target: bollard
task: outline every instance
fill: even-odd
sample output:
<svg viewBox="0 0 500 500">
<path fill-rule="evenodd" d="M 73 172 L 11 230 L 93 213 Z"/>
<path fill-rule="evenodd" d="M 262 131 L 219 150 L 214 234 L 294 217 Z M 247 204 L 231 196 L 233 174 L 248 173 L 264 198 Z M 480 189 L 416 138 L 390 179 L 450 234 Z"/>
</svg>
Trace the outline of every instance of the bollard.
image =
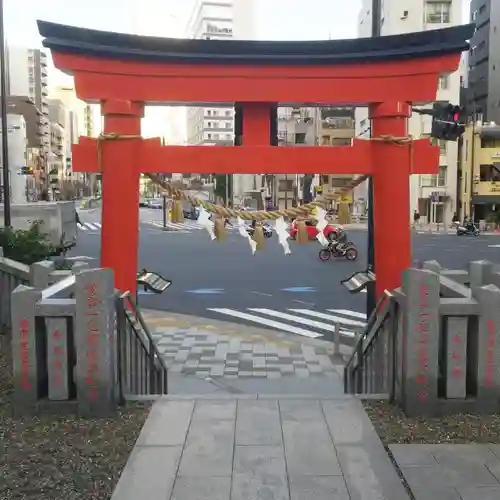
<svg viewBox="0 0 500 500">
<path fill-rule="evenodd" d="M 340 324 L 338 321 L 335 325 L 334 338 L 334 355 L 336 356 L 340 355 Z"/>
</svg>

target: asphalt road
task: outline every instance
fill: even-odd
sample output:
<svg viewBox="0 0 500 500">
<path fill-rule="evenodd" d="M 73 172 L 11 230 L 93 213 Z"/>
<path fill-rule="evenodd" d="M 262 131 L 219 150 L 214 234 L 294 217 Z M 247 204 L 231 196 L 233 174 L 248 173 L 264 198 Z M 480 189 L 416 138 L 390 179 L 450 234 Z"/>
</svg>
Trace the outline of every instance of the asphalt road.
<svg viewBox="0 0 500 500">
<path fill-rule="evenodd" d="M 183 232 L 163 231 L 153 223 L 161 219 L 159 211 L 141 209 L 139 256 L 139 267 L 154 271 L 171 280 L 174 284 L 162 295 L 140 295 L 140 302 L 144 307 L 244 323 L 285 330 L 283 325 L 288 325 L 288 332 L 311 336 L 313 332 L 324 334 L 336 320 L 347 330 L 362 326 L 366 294 L 350 295 L 340 284 L 340 280 L 365 267 L 367 231 L 349 231 L 349 238 L 357 244 L 359 249 L 359 260 L 355 262 L 340 260 L 324 263 L 318 259 L 319 244 L 298 245 L 291 241 L 292 254 L 286 257 L 275 235 L 266 242 L 266 250 L 252 255 L 248 243 L 237 233 L 230 233 L 226 242 L 211 242 L 206 232 L 197 228 L 192 222 Z M 416 234 L 413 238 L 413 259 L 418 260 L 438 260 L 443 267 L 454 269 L 464 268 L 470 260 L 486 259 L 500 264 L 500 236 L 458 237 L 452 234 L 448 235 Z M 100 215 L 98 211 L 89 212 L 81 211 L 80 216 L 85 228 L 79 231 L 78 244 L 71 254 L 95 258 L 89 262 L 93 266 L 99 266 L 100 240 Z M 387 249 L 392 253 L 398 249 Z"/>
</svg>

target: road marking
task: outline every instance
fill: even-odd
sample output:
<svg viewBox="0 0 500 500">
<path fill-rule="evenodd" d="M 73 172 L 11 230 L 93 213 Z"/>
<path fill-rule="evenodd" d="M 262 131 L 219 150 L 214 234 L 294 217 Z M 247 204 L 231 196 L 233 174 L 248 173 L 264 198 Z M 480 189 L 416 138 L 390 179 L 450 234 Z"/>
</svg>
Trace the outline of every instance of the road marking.
<svg viewBox="0 0 500 500">
<path fill-rule="evenodd" d="M 290 321 L 312 327 L 317 329 L 324 330 L 331 332 L 335 332 L 335 324 L 329 324 L 292 315 L 269 309 L 259 308 L 249 308 L 248 310 L 259 313 Z M 291 310 L 294 311 L 303 311 L 301 310 Z"/>
<path fill-rule="evenodd" d="M 266 296 L 271 297 L 272 295 L 273 294 L 268 294 L 266 293 L 253 291 L 252 293 L 251 291 L 251 293 L 262 296 Z"/>
<path fill-rule="evenodd" d="M 212 288 L 208 288 L 204 289 L 200 289 L 188 290 L 185 292 L 200 295 L 212 295 L 225 293 L 223 289 L 216 288 L 210 289 Z"/>
<path fill-rule="evenodd" d="M 240 319 L 270 327 L 270 328 L 311 338 L 318 338 L 323 336 L 323 335 L 304 329 L 292 326 L 287 324 L 264 318 L 251 314 L 229 309 L 221 308 L 210 308 L 207 310 L 230 316 L 235 317 Z"/>
<path fill-rule="evenodd" d="M 363 322 L 346 318 L 336 315 L 332 315 L 324 313 L 319 312 L 314 310 L 304 309 L 287 309 L 290 311 L 297 313 L 311 316 L 330 321 L 334 323 L 340 323 L 347 326 L 364 327 L 366 326 L 366 322 Z"/>
<path fill-rule="evenodd" d="M 316 287 L 306 286 L 300 286 L 296 287 L 292 287 L 281 289 L 281 291 L 289 292 L 294 293 L 311 293 L 316 291 Z"/>
<path fill-rule="evenodd" d="M 101 230 L 102 225 L 103 224 L 95 222 L 93 223 L 88 222 L 84 222 L 82 223 L 78 223 L 78 227 L 82 230 L 85 231 L 89 230 L 94 231 L 98 231 L 100 228 Z"/>
<path fill-rule="evenodd" d="M 366 313 L 361 313 L 356 311 L 339 309 L 328 309 L 328 311 L 347 316 L 351 316 L 357 318 L 365 320 L 367 319 L 367 317 Z"/>
<path fill-rule="evenodd" d="M 500 245 L 488 245 L 489 248 L 500 248 Z"/>
</svg>

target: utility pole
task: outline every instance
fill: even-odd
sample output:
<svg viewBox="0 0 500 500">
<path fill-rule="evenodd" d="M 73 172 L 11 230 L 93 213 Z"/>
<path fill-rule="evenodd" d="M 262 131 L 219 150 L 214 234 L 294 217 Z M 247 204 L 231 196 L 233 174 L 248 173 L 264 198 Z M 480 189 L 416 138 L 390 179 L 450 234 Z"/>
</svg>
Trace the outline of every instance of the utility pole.
<svg viewBox="0 0 500 500">
<path fill-rule="evenodd" d="M 375 267 L 374 228 L 374 205 L 373 182 L 371 176 L 368 179 L 368 261 L 368 267 L 374 272 L 376 272 Z M 372 38 L 381 37 L 381 28 L 380 24 L 381 12 L 381 0 L 372 0 Z M 367 300 L 366 304 L 367 316 L 368 318 L 376 307 L 376 292 L 375 283 L 369 283 L 367 287 Z"/>
<path fill-rule="evenodd" d="M 11 227 L 10 185 L 9 176 L 8 141 L 7 105 L 8 98 L 7 93 L 7 82 L 5 54 L 4 16 L 4 11 L 3 0 L 0 0 L 0 87 L 1 123 L 2 131 L 1 130 L 2 145 L 3 186 L 4 218 L 4 227 L 7 228 Z"/>
</svg>

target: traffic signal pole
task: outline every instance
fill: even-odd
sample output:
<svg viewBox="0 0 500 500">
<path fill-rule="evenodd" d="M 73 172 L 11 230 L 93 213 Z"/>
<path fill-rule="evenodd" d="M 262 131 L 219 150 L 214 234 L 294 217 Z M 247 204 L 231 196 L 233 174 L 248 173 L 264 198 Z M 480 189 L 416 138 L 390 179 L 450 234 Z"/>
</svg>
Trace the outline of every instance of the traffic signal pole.
<svg viewBox="0 0 500 500">
<path fill-rule="evenodd" d="M 376 272 L 375 267 L 374 220 L 374 203 L 373 182 L 370 176 L 368 182 L 368 250 L 367 254 L 368 258 L 368 267 L 371 271 Z M 372 38 L 381 37 L 380 21 L 381 15 L 381 0 L 372 0 Z M 376 306 L 376 292 L 375 283 L 368 283 L 367 290 L 366 312 L 368 318 L 374 310 Z"/>
</svg>

